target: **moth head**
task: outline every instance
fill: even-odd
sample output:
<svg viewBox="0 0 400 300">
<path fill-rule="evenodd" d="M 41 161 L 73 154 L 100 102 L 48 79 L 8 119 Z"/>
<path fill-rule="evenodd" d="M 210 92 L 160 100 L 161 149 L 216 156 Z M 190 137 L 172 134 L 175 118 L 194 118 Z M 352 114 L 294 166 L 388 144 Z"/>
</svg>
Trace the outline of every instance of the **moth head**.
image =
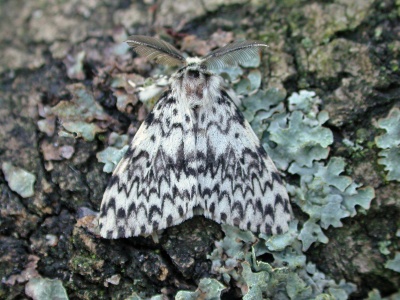
<svg viewBox="0 0 400 300">
<path fill-rule="evenodd" d="M 268 46 L 264 43 L 259 41 L 244 41 L 234 42 L 211 52 L 207 55 L 201 58 L 196 57 L 190 58 L 186 58 L 172 45 L 164 41 L 150 37 L 138 35 L 130 36 L 126 42 L 140 55 L 144 56 L 155 62 L 171 66 L 181 66 L 177 73 L 181 72 L 183 74 L 182 70 L 185 70 L 188 76 L 196 76 L 199 72 L 208 75 L 212 74 L 216 71 L 230 66 L 234 66 L 244 63 L 256 55 L 259 55 L 259 49 Z"/>
<path fill-rule="evenodd" d="M 192 58 L 186 58 L 186 65 L 177 71 L 172 77 L 174 79 L 172 82 L 172 89 L 178 91 L 183 92 L 184 98 L 189 100 L 190 103 L 200 104 L 206 93 L 208 93 L 210 89 L 212 90 L 216 89 L 219 85 L 219 78 L 215 76 L 211 76 L 213 73 L 208 72 L 206 68 L 202 63 L 202 59 L 196 57 Z"/>
<path fill-rule="evenodd" d="M 208 71 L 206 66 L 202 63 L 204 61 L 200 58 L 196 57 L 187 57 L 185 61 L 185 65 L 178 70 L 175 74 L 175 78 L 184 78 L 188 80 L 200 82 L 206 80 L 207 77 L 213 74 Z"/>
</svg>

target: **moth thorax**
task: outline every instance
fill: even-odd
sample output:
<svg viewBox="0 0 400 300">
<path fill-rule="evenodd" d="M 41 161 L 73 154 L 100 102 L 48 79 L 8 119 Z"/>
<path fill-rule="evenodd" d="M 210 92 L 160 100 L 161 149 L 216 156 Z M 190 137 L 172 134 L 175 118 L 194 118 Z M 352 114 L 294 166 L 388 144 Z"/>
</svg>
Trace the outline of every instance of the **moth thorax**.
<svg viewBox="0 0 400 300">
<path fill-rule="evenodd" d="M 179 97 L 186 100 L 190 107 L 198 106 L 202 106 L 209 102 L 214 100 L 220 89 L 220 80 L 219 76 L 212 74 L 201 68 L 199 64 L 193 64 L 195 65 L 190 65 L 185 68 L 180 70 L 176 75 L 172 85 L 172 88 Z"/>
</svg>

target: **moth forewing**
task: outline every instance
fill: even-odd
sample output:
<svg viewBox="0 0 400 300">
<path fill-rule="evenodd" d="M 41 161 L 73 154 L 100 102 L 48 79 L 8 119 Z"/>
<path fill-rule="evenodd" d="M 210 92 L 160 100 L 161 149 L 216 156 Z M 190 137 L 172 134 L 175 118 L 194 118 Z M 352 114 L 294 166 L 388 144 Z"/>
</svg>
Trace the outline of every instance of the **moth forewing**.
<svg viewBox="0 0 400 300">
<path fill-rule="evenodd" d="M 291 217 L 291 209 L 287 192 L 276 168 L 248 123 L 224 88 L 222 78 L 214 74 L 210 69 L 217 66 L 242 63 L 248 58 L 258 53 L 259 48 L 267 46 L 261 42 L 247 41 L 233 43 L 212 52 L 203 58 L 184 58 L 172 45 L 156 39 L 142 36 L 133 36 L 127 41 L 137 52 L 163 63 L 175 64 L 186 64 L 171 77 L 171 83 L 167 91 L 163 94 L 134 137 L 124 157 L 119 163 L 113 174 L 103 197 L 100 216 L 100 233 L 103 238 L 116 238 L 150 234 L 155 231 L 178 224 L 192 217 L 194 210 L 200 210 L 207 218 L 237 226 L 242 229 L 271 234 L 278 234 L 288 230 L 288 223 Z"/>
</svg>

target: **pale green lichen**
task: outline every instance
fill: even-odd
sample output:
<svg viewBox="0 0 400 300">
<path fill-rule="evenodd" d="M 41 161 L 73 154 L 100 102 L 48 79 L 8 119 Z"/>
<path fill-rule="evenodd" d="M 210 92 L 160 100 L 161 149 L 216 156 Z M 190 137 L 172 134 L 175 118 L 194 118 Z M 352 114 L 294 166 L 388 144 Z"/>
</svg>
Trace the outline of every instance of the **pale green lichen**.
<svg viewBox="0 0 400 300">
<path fill-rule="evenodd" d="M 221 299 L 221 293 L 226 287 L 218 281 L 214 279 L 206 278 L 201 279 L 197 290 L 193 292 L 189 291 L 180 291 L 176 294 L 175 299 L 178 300 L 194 300 L 198 299 L 215 300 Z"/>
<path fill-rule="evenodd" d="M 229 67 L 222 68 L 216 71 L 222 76 L 228 78 L 230 82 L 234 82 L 240 79 L 240 78 L 243 74 L 243 69 L 237 66 L 227 66 Z"/>
<path fill-rule="evenodd" d="M 132 295 L 127 298 L 123 299 L 126 300 L 141 300 L 145 299 L 152 300 L 164 300 L 165 298 L 165 296 L 163 295 L 155 295 L 151 297 L 143 297 L 145 298 L 140 297 L 137 293 L 134 292 Z"/>
<path fill-rule="evenodd" d="M 92 94 L 86 88 L 83 84 L 74 84 L 67 87 L 68 90 L 72 93 L 73 99 L 70 101 L 62 101 L 52 108 L 52 112 L 56 115 L 63 120 L 78 120 L 91 121 L 96 119 L 99 120 L 107 120 L 108 116 L 106 115 L 104 109 L 100 105 L 94 98 Z"/>
<path fill-rule="evenodd" d="M 142 299 L 135 291 L 132 295 L 125 299 L 126 300 L 142 300 Z"/>
<path fill-rule="evenodd" d="M 378 163 L 385 166 L 385 170 L 389 172 L 388 173 L 386 177 L 387 180 L 391 181 L 395 180 L 400 182 L 400 168 L 398 167 L 398 163 L 400 160 L 400 147 L 396 147 L 398 148 L 393 148 L 382 150 L 379 154 L 382 158 L 378 160 Z"/>
<path fill-rule="evenodd" d="M 296 222 L 292 222 L 289 233 L 281 236 L 278 247 L 270 247 L 277 243 L 277 237 L 261 238 L 258 241 L 252 233 L 243 231 L 228 225 L 221 225 L 225 234 L 224 239 L 216 243 L 216 248 L 209 257 L 212 262 L 212 271 L 220 275 L 221 281 L 227 284 L 234 282 L 242 291 L 244 299 L 317 299 L 346 299 L 350 293 L 355 291 L 355 285 L 342 282 L 337 284 L 332 280 L 326 278 L 324 274 L 318 271 L 314 265 L 306 262 L 306 257 L 301 250 L 301 244 L 296 238 Z M 271 264 L 260 261 L 257 257 L 269 252 L 274 258 L 274 262 Z M 283 251 L 275 252 L 270 248 L 280 248 L 284 245 L 289 245 Z"/>
<path fill-rule="evenodd" d="M 238 96 L 239 95 L 245 95 L 253 92 L 258 90 L 260 86 L 262 77 L 261 78 L 261 73 L 259 70 L 255 69 L 256 70 L 251 70 L 246 77 L 240 80 L 235 86 L 235 90 Z"/>
<path fill-rule="evenodd" d="M 30 197 L 34 195 L 34 184 L 36 180 L 36 176 L 33 174 L 21 168 L 13 166 L 10 162 L 3 162 L 2 166 L 2 170 L 10 188 L 12 190 L 20 195 L 21 197 L 26 198 Z"/>
<path fill-rule="evenodd" d="M 243 298 L 247 300 L 254 299 L 263 299 L 263 294 L 267 295 L 269 298 L 277 293 L 282 282 L 288 279 L 288 272 L 287 268 L 273 268 L 270 264 L 260 261 L 256 261 L 254 266 L 250 266 L 250 263 L 246 262 L 241 262 L 242 271 L 241 275 L 245 283 L 248 290 L 245 294 Z"/>
<path fill-rule="evenodd" d="M 129 140 L 129 139 L 128 135 L 124 134 L 120 135 L 114 132 L 112 132 L 109 136 L 108 141 L 109 139 L 109 145 L 113 146 L 117 148 L 121 148 L 128 144 Z"/>
<path fill-rule="evenodd" d="M 344 145 L 353 153 L 359 152 L 365 148 L 357 142 L 354 142 L 346 138 L 345 137 L 342 141 L 343 145 Z"/>
<path fill-rule="evenodd" d="M 302 242 L 303 246 L 303 251 L 306 251 L 313 243 L 318 241 L 319 242 L 326 244 L 329 240 L 323 232 L 321 228 L 317 223 L 317 220 L 309 219 L 304 224 L 298 237 Z"/>
<path fill-rule="evenodd" d="M 379 290 L 375 289 L 374 289 L 368 293 L 368 298 L 365 300 L 399 300 L 400 298 L 400 289 L 398 292 L 391 295 L 387 297 L 381 297 Z"/>
<path fill-rule="evenodd" d="M 378 243 L 379 247 L 379 251 L 383 254 L 385 255 L 389 255 L 390 254 L 390 250 L 387 248 L 391 245 L 391 241 L 382 241 Z"/>
<path fill-rule="evenodd" d="M 59 135 L 63 136 L 82 137 L 86 140 L 93 141 L 97 133 L 105 131 L 94 121 L 109 121 L 110 117 L 106 114 L 104 110 L 95 100 L 92 94 L 88 91 L 84 85 L 80 84 L 74 84 L 67 87 L 73 96 L 71 101 L 62 101 L 54 107 L 52 109 L 53 114 L 59 118 L 61 124 L 67 132 L 60 132 Z"/>
<path fill-rule="evenodd" d="M 30 297 L 35 300 L 67 300 L 69 299 L 65 289 L 62 284 L 61 280 L 56 280 L 44 278 L 31 278 L 25 287 L 25 293 Z"/>
<path fill-rule="evenodd" d="M 400 252 L 396 252 L 395 255 L 396 256 L 392 259 L 387 261 L 385 265 L 385 267 L 394 271 L 400 273 Z"/>
<path fill-rule="evenodd" d="M 269 251 L 282 251 L 288 246 L 292 244 L 296 239 L 298 235 L 298 231 L 297 226 L 298 226 L 298 222 L 297 220 L 293 220 L 289 225 L 289 229 L 286 233 L 279 235 L 275 235 L 270 237 L 265 235 L 266 234 L 260 234 L 260 237 L 266 240 L 266 241 L 265 245 Z"/>
<path fill-rule="evenodd" d="M 113 171 L 118 163 L 122 158 L 127 150 L 129 146 L 125 145 L 123 148 L 119 149 L 111 146 L 97 153 L 96 156 L 99 162 L 104 163 L 103 172 L 109 173 L 113 172 Z"/>
<path fill-rule="evenodd" d="M 329 152 L 328 146 L 333 143 L 333 136 L 330 130 L 320 126 L 328 120 L 326 116 L 323 112 L 318 115 L 318 123 L 314 125 L 307 124 L 305 116 L 299 111 L 295 111 L 288 116 L 283 116 L 275 117 L 272 121 L 269 129 L 270 135 L 269 140 L 277 144 L 274 152 L 270 151 L 273 159 L 282 169 L 288 168 L 288 162 L 293 161 L 302 166 L 306 166 L 311 167 L 314 160 L 324 159 L 328 156 Z M 264 141 L 264 146 L 268 149 L 272 148 Z M 287 127 L 283 124 L 288 124 Z"/>
<path fill-rule="evenodd" d="M 302 90 L 298 93 L 293 93 L 288 99 L 288 105 L 289 111 L 294 111 L 298 110 L 304 113 L 308 119 L 316 119 L 319 112 L 319 106 L 322 102 L 319 97 L 316 96 L 315 92 L 311 91 Z"/>
<path fill-rule="evenodd" d="M 344 159 L 334 157 L 329 160 L 327 165 L 320 163 L 314 163 L 312 168 L 300 167 L 295 163 L 292 164 L 288 171 L 293 174 L 300 175 L 300 187 L 293 186 L 289 186 L 288 189 L 297 205 L 306 213 L 310 216 L 301 230 L 299 237 L 303 242 L 303 249 L 307 250 L 311 244 L 317 241 L 324 243 L 329 242 L 320 227 L 326 229 L 330 226 L 337 227 L 342 227 L 341 219 L 356 214 L 355 206 L 358 205 L 366 209 L 370 207 L 370 202 L 374 197 L 374 190 L 369 187 L 356 190 L 360 186 L 353 182 L 351 178 L 338 175 L 343 172 L 345 165 Z"/>
<path fill-rule="evenodd" d="M 71 137 L 78 138 L 82 137 L 84 139 L 88 141 L 93 141 L 97 133 L 104 132 L 105 130 L 100 128 L 99 126 L 93 123 L 89 123 L 80 121 L 65 121 L 67 122 L 62 122 L 62 125 L 67 132 L 67 133 L 62 132 L 61 131 L 59 135 L 65 137 Z M 72 134 L 67 134 L 69 133 L 74 133 Z"/>
<path fill-rule="evenodd" d="M 221 299 L 221 292 L 227 288 L 217 280 L 209 278 L 204 278 L 200 280 L 198 287 L 195 291 L 189 291 L 181 290 L 183 291 L 178 291 L 175 297 L 175 300 L 195 300 L 199 299 L 210 300 L 217 300 Z M 140 297 L 136 292 L 129 297 L 125 300 L 140 300 L 144 299 L 157 300 L 162 300 L 166 298 L 162 295 L 155 295 L 149 298 L 148 297 L 144 298 Z"/>
<path fill-rule="evenodd" d="M 266 128 L 263 137 L 264 146 L 273 160 L 280 169 L 287 169 L 289 173 L 300 176 L 300 186 L 294 186 L 288 185 L 288 190 L 292 196 L 292 200 L 306 213 L 310 216 L 301 229 L 298 237 L 303 243 L 304 252 L 315 242 L 327 243 L 328 239 L 322 231 L 330 226 L 337 227 L 342 226 L 341 219 L 346 217 L 356 215 L 356 205 L 368 209 L 375 192 L 371 187 L 361 188 L 349 177 L 339 175 L 344 171 L 345 161 L 341 158 L 332 158 L 325 163 L 317 161 L 328 158 L 329 150 L 328 146 L 333 143 L 333 135 L 330 129 L 322 126 L 329 118 L 327 113 L 319 110 L 318 106 L 321 102 L 314 92 L 302 91 L 299 93 L 295 93 L 288 98 L 289 106 L 289 113 L 281 109 L 278 103 L 273 101 L 271 105 L 267 99 L 263 102 L 259 100 L 258 104 L 251 106 L 248 111 L 255 114 L 251 124 L 257 129 Z M 262 105 L 269 109 L 269 114 L 262 114 L 270 119 L 257 118 L 263 112 Z M 244 106 L 248 103 L 243 101 Z M 269 125 L 264 124 L 269 121 Z"/>
<path fill-rule="evenodd" d="M 268 135 L 264 134 L 263 145 L 278 167 L 285 170 L 291 162 L 296 162 L 298 165 L 311 167 L 313 161 L 323 159 L 327 157 L 329 153 L 329 147 L 333 142 L 333 134 L 329 129 L 322 126 L 328 119 L 328 115 L 325 111 L 319 112 L 317 108 L 320 100 L 313 92 L 301 91 L 299 94 L 295 93 L 288 99 L 289 103 L 289 109 L 293 112 L 289 113 L 285 111 L 274 114 L 267 120 L 260 120 L 270 122 L 267 131 Z"/>
<path fill-rule="evenodd" d="M 121 160 L 125 153 L 128 149 L 128 135 L 119 135 L 113 131 L 108 138 L 108 142 L 110 146 L 101 151 L 96 154 L 96 157 L 98 161 L 105 164 L 103 168 L 103 172 L 110 173 L 114 170 L 119 161 Z"/>
<path fill-rule="evenodd" d="M 385 166 L 385 170 L 388 171 L 386 179 L 390 181 L 393 180 L 400 181 L 400 168 L 398 167 L 398 163 L 400 160 L 400 110 L 395 107 L 390 111 L 388 116 L 377 121 L 376 127 L 386 130 L 386 133 L 375 138 L 376 145 L 383 150 L 379 154 L 382 158 L 378 159 L 378 163 Z"/>
<path fill-rule="evenodd" d="M 216 242 L 216 248 L 209 257 L 212 262 L 212 271 L 217 274 L 221 274 L 221 280 L 227 284 L 233 279 L 238 287 L 241 288 L 245 299 L 252 299 L 252 297 L 259 297 L 254 299 L 260 299 L 260 295 L 264 293 L 269 293 L 273 294 L 287 277 L 287 268 L 275 268 L 266 263 L 256 260 L 256 255 L 259 255 L 260 250 L 256 250 L 250 246 L 257 243 L 256 237 L 250 232 L 241 230 L 235 227 L 227 225 L 221 225 L 226 235 L 223 240 Z"/>
<path fill-rule="evenodd" d="M 244 107 L 243 113 L 246 118 L 251 124 L 254 130 L 259 137 L 260 138 L 265 131 L 268 126 L 269 125 L 263 121 L 270 118 L 274 114 L 284 111 L 284 107 L 282 102 L 285 98 L 286 94 L 279 90 L 280 89 L 272 88 L 266 91 L 260 90 L 256 93 L 246 97 L 242 100 L 242 104 Z"/>
</svg>

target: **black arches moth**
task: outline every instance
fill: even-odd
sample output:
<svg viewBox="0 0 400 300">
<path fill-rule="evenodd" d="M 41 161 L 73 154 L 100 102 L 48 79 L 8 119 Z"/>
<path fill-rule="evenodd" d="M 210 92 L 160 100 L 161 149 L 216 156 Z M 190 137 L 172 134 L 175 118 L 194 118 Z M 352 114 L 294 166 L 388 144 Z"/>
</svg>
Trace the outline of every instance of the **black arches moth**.
<svg viewBox="0 0 400 300">
<path fill-rule="evenodd" d="M 167 42 L 146 36 L 132 36 L 126 41 L 137 53 L 162 64 L 182 66 L 171 78 L 169 87 L 160 98 L 152 111 L 139 129 L 132 141 L 127 152 L 114 171 L 103 197 L 100 213 L 100 235 L 105 238 L 119 238 L 150 234 L 154 231 L 178 224 L 192 217 L 196 208 L 201 208 L 204 216 L 220 223 L 222 222 L 237 226 L 242 229 L 271 234 L 277 234 L 287 231 L 291 215 L 291 209 L 288 195 L 277 170 L 250 126 L 223 87 L 222 78 L 211 71 L 217 68 L 239 64 L 257 54 L 260 48 L 267 45 L 257 41 L 235 42 L 212 52 L 202 58 L 184 58 L 180 52 Z"/>
</svg>

